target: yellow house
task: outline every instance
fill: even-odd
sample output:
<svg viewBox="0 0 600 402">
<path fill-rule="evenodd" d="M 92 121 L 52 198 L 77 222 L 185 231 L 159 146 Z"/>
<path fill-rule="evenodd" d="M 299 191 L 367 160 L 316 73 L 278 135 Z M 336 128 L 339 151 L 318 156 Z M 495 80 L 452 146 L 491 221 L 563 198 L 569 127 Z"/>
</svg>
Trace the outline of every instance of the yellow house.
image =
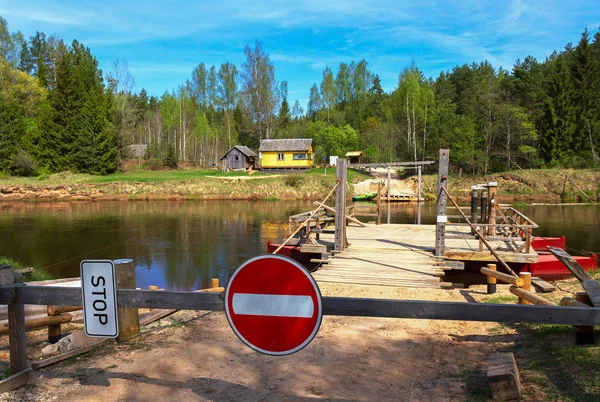
<svg viewBox="0 0 600 402">
<path fill-rule="evenodd" d="M 312 143 L 312 139 L 273 139 L 269 140 L 261 140 L 259 148 L 259 157 L 261 169 L 309 169 L 313 163 L 314 148 Z"/>
</svg>

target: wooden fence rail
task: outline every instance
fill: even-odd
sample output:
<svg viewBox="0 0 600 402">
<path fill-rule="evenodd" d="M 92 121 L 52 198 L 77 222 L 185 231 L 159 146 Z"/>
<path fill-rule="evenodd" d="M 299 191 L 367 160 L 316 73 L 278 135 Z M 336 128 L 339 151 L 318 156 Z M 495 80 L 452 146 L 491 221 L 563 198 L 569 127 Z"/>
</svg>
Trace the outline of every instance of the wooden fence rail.
<svg viewBox="0 0 600 402">
<path fill-rule="evenodd" d="M 323 314 L 328 315 L 426 319 L 501 322 L 523 322 L 580 325 L 600 325 L 600 308 L 586 308 L 553 306 L 505 305 L 453 302 L 435 302 L 431 301 L 372 299 L 335 297 L 323 297 Z M 171 291 L 157 291 L 120 289 L 116 293 L 119 307 L 176 309 L 222 311 L 224 307 L 224 295 L 219 293 L 206 293 Z M 77 288 L 22 286 L 0 287 L 0 303 L 19 305 L 28 304 L 76 305 L 81 303 L 81 290 Z"/>
</svg>

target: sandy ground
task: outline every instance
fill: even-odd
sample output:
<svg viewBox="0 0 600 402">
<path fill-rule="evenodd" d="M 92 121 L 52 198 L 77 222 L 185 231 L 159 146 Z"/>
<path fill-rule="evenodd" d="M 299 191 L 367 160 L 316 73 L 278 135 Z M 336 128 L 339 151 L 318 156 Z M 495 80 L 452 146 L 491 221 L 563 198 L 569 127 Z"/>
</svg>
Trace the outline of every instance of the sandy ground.
<svg viewBox="0 0 600 402">
<path fill-rule="evenodd" d="M 112 342 L 86 355 L 36 371 L 32 382 L 23 388 L 0 396 L 0 400 L 10 401 L 45 400 L 68 401 L 129 401 L 162 400 L 209 401 L 301 401 L 318 400 L 341 401 L 460 401 L 469 399 L 466 388 L 473 377 L 484 382 L 488 356 L 495 351 L 511 346 L 515 336 L 490 336 L 500 324 L 491 323 L 325 316 L 320 331 L 312 343 L 298 353 L 284 357 L 265 356 L 251 350 L 240 341 L 229 327 L 224 313 L 191 311 L 182 311 L 149 327 L 136 343 L 118 345 Z M 464 290 L 445 290 L 322 284 L 321 291 L 325 295 L 384 298 L 462 301 L 483 295 L 483 286 Z M 29 342 L 44 338 L 43 330 L 28 335 Z M 5 335 L 0 342 L 6 346 Z"/>
</svg>

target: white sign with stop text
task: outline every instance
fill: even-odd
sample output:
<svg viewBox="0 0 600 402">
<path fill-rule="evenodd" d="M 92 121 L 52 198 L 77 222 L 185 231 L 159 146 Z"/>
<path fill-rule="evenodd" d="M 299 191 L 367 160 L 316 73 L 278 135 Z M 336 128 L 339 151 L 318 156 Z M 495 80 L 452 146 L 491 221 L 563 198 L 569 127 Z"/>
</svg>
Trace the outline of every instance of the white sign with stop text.
<svg viewBox="0 0 600 402">
<path fill-rule="evenodd" d="M 116 290 L 115 268 L 113 262 L 109 260 L 83 260 L 80 265 L 85 332 L 87 336 L 92 337 L 115 338 L 118 336 L 118 320 Z"/>
</svg>

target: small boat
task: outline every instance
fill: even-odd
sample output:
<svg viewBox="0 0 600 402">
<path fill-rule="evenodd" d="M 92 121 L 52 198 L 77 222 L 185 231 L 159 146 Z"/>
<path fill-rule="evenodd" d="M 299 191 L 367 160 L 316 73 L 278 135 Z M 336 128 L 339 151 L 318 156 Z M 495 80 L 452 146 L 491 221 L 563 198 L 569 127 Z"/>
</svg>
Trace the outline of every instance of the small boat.
<svg viewBox="0 0 600 402">
<path fill-rule="evenodd" d="M 358 195 L 353 196 L 352 199 L 355 201 L 367 201 L 371 200 L 377 196 L 377 192 L 369 192 L 371 193 L 366 193 Z"/>
</svg>

